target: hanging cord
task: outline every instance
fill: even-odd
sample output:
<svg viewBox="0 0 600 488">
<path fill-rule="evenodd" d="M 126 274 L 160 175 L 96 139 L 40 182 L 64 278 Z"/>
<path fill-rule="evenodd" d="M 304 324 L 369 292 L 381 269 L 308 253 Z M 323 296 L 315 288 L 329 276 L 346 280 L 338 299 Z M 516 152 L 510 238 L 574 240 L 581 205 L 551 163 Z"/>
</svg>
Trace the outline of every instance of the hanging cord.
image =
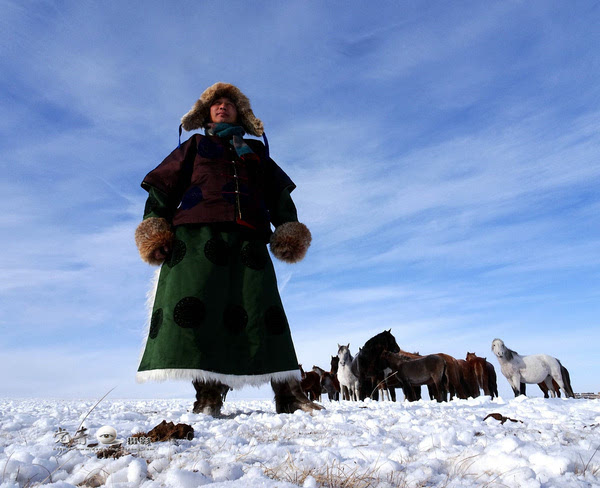
<svg viewBox="0 0 600 488">
<path fill-rule="evenodd" d="M 269 144 L 267 137 L 265 132 L 263 132 L 263 138 L 265 146 L 265 154 L 267 159 L 270 157 Z"/>
</svg>

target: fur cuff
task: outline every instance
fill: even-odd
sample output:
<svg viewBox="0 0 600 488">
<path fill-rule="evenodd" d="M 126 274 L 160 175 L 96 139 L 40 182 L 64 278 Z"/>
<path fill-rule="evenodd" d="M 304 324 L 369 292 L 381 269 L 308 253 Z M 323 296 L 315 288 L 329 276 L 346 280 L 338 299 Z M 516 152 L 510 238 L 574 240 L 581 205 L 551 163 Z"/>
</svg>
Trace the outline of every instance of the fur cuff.
<svg viewBox="0 0 600 488">
<path fill-rule="evenodd" d="M 299 222 L 287 222 L 277 227 L 270 240 L 270 250 L 277 259 L 290 263 L 296 263 L 303 259 L 312 240 L 311 234 L 308 228 L 303 224 Z"/>
<path fill-rule="evenodd" d="M 163 218 L 150 217 L 140 223 L 135 232 L 135 241 L 142 259 L 146 262 L 152 265 L 160 265 L 163 260 L 156 260 L 154 257 L 154 252 L 162 247 L 166 246 L 170 247 L 174 236 L 171 230 L 170 224 Z"/>
</svg>

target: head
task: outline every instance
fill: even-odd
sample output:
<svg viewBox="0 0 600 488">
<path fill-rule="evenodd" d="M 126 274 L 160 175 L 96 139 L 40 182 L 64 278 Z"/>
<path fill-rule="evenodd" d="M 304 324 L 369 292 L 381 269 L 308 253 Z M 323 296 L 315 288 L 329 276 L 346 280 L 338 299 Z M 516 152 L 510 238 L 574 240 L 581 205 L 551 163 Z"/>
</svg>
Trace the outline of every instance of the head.
<svg viewBox="0 0 600 488">
<path fill-rule="evenodd" d="M 498 358 L 502 358 L 506 353 L 506 348 L 502 340 L 498 339 L 494 339 L 492 343 L 492 348 L 491 346 L 492 351 Z"/>
<path fill-rule="evenodd" d="M 248 134 L 259 137 L 263 134 L 264 130 L 262 122 L 254 115 L 249 100 L 235 85 L 219 82 L 211 86 L 205 90 L 189 112 L 182 117 L 181 121 L 183 129 L 189 131 L 204 128 L 211 122 L 225 122 L 240 124 Z M 225 111 L 219 104 L 223 102 L 223 99 L 228 101 L 234 106 Z M 230 114 L 235 109 L 235 116 L 234 120 L 230 122 L 231 119 Z M 225 117 L 226 120 L 219 120 L 219 113 L 221 113 L 221 117 Z"/>
<path fill-rule="evenodd" d="M 212 102 L 210 109 L 210 118 L 212 122 L 219 123 L 229 123 L 233 124 L 237 122 L 238 116 L 238 111 L 234 102 L 226 97 L 220 97 Z"/>
</svg>

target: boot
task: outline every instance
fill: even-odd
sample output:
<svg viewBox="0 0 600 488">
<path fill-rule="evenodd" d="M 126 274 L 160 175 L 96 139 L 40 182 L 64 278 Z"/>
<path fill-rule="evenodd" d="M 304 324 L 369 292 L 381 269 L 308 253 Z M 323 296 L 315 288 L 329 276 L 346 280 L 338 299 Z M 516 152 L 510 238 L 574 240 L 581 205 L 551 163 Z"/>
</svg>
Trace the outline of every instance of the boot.
<svg viewBox="0 0 600 488">
<path fill-rule="evenodd" d="M 220 411 L 223 404 L 223 391 L 230 388 L 228 386 L 216 381 L 206 382 L 195 380 L 192 383 L 196 391 L 196 400 L 193 406 L 193 413 L 202 413 L 216 417 L 220 415 Z"/>
<path fill-rule="evenodd" d="M 307 398 L 301 388 L 300 381 L 296 379 L 291 379 L 286 381 L 280 382 L 274 380 L 270 381 L 275 394 L 276 413 L 292 413 L 297 410 L 300 409 L 307 412 L 324 409 L 319 405 L 312 402 Z"/>
</svg>

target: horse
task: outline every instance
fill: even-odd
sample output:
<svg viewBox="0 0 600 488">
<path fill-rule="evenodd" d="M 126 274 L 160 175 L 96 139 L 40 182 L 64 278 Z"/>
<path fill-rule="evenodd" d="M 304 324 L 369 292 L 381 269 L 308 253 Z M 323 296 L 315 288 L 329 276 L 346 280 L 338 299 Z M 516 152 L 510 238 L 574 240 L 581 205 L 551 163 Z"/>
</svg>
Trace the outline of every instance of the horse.
<svg viewBox="0 0 600 488">
<path fill-rule="evenodd" d="M 322 391 L 320 378 L 318 374 L 310 370 L 307 374 L 303 369 L 301 364 L 298 368 L 300 369 L 302 378 L 301 381 L 301 388 L 307 395 L 311 401 L 321 401 L 321 391 Z"/>
<path fill-rule="evenodd" d="M 554 397 L 556 396 L 560 398 L 561 396 L 559 386 L 553 378 L 552 381 L 552 389 L 548 388 L 545 382 L 538 383 L 539 388 L 543 393 L 545 398 L 549 398 L 550 395 Z M 572 396 L 570 397 L 574 398 L 574 393 L 572 389 L 570 378 L 570 374 L 566 368 L 559 362 L 561 369 L 561 373 L 566 389 L 567 397 Z M 526 395 L 526 388 L 525 383 L 521 383 L 520 390 L 522 395 Z"/>
<path fill-rule="evenodd" d="M 321 382 L 322 391 L 327 392 L 330 401 L 339 400 L 339 394 L 340 390 L 339 383 L 336 377 L 330 373 L 317 366 L 313 366 L 312 371 L 319 374 Z"/>
<path fill-rule="evenodd" d="M 447 380 L 446 374 L 446 362 L 438 355 L 429 355 L 414 359 L 402 354 L 392 353 L 384 350 L 381 354 L 382 360 L 391 368 L 393 372 L 391 376 L 395 376 L 400 384 L 408 401 L 415 401 L 419 399 L 415 393 L 413 386 L 427 385 L 433 387 L 435 399 L 439 402 L 443 401 L 443 394 L 445 391 L 445 384 Z"/>
<path fill-rule="evenodd" d="M 349 344 L 345 346 L 338 344 L 338 352 L 339 364 L 337 374 L 337 376 L 342 394 L 342 398 L 345 400 L 358 400 L 358 395 L 360 388 L 360 383 L 357 369 L 358 365 L 357 357 L 361 357 L 359 353 L 355 359 L 351 354 L 349 348 Z"/>
<path fill-rule="evenodd" d="M 447 393 L 450 392 L 450 401 L 456 395 L 462 399 L 468 398 L 463 386 L 461 367 L 457 360 L 453 357 L 444 353 L 437 353 L 436 355 L 442 358 L 446 364 L 446 374 L 447 380 L 445 384 L 446 389 L 442 393 L 445 402 L 447 399 Z M 411 353 L 400 349 L 400 353 L 414 359 L 424 357 L 418 353 Z M 428 386 L 430 400 L 435 398 L 435 393 L 432 388 Z M 414 387 L 415 393 L 419 399 L 421 398 L 420 387 Z"/>
<path fill-rule="evenodd" d="M 336 354 L 336 356 L 331 356 L 330 369 L 330 373 L 334 375 L 337 375 L 337 373 L 339 366 L 339 358 Z"/>
<path fill-rule="evenodd" d="M 359 395 L 360 401 L 371 396 L 377 401 L 379 397 L 377 385 L 383 381 L 385 377 L 384 371 L 386 367 L 381 357 L 383 351 L 393 352 L 398 353 L 400 349 L 390 329 L 378 334 L 367 341 L 358 356 L 358 367 L 360 390 Z M 395 391 L 391 388 L 389 391 L 392 398 L 395 402 Z"/>
<path fill-rule="evenodd" d="M 492 350 L 498 359 L 503 374 L 507 379 L 513 390 L 515 397 L 521 394 L 520 383 L 527 383 L 531 384 L 544 382 L 550 390 L 552 387 L 552 380 L 556 381 L 557 385 L 564 391 L 566 396 L 570 397 L 562 377 L 560 362 L 555 358 L 549 355 L 541 354 L 521 356 L 517 352 L 507 348 L 501 339 L 494 339 L 492 342 Z"/>
<path fill-rule="evenodd" d="M 468 396 L 475 398 L 480 395 L 479 386 L 478 382 L 476 378 L 474 369 L 470 362 L 460 359 L 456 359 L 459 367 L 461 385 Z"/>
<path fill-rule="evenodd" d="M 493 365 L 484 358 L 479 357 L 474 353 L 467 352 L 466 357 L 466 361 L 472 364 L 475 374 L 476 379 L 478 384 L 478 388 L 483 389 L 485 395 L 490 395 L 491 398 L 498 397 L 496 374 Z"/>
</svg>

